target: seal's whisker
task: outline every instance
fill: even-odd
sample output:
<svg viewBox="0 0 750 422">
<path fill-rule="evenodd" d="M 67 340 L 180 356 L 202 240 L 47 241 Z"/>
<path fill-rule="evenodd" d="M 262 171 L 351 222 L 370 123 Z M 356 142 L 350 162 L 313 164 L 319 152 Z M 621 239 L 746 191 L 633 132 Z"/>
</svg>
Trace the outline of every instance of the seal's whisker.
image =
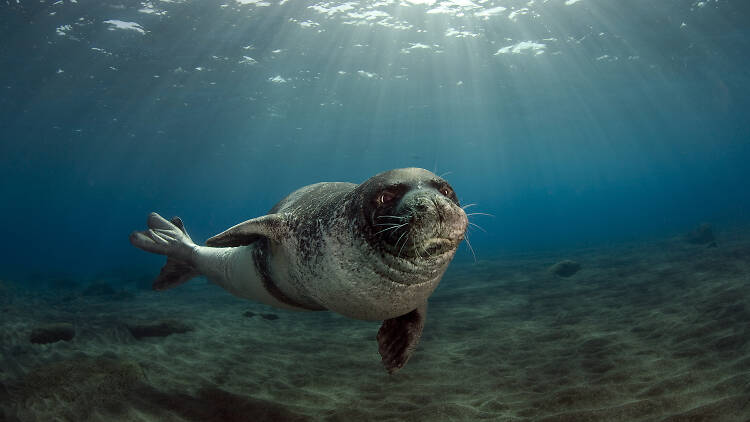
<svg viewBox="0 0 750 422">
<path fill-rule="evenodd" d="M 403 219 L 407 217 L 402 216 L 384 215 L 382 215 L 382 216 L 378 216 L 375 218 L 390 218 Z"/>
<path fill-rule="evenodd" d="M 467 234 L 464 238 L 472 254 L 474 259 L 474 263 L 476 263 L 477 262 L 475 253 L 472 246 L 471 245 Z"/>
<path fill-rule="evenodd" d="M 478 225 L 474 223 L 470 222 L 468 222 L 468 224 L 477 228 L 483 232 L 486 233 L 488 232 L 485 229 Z"/>
<path fill-rule="evenodd" d="M 452 171 L 448 171 L 446 172 L 445 172 L 438 176 L 442 179 L 445 176 L 449 175 L 453 173 Z"/>
<path fill-rule="evenodd" d="M 462 209 L 466 210 L 466 209 L 471 207 L 474 206 L 479 205 L 476 203 L 472 203 L 465 205 L 461 207 Z"/>
<path fill-rule="evenodd" d="M 475 213 L 468 213 L 467 216 L 481 215 L 486 216 L 495 217 L 495 215 L 487 213 L 477 212 L 473 212 Z"/>
<path fill-rule="evenodd" d="M 402 238 L 410 232 L 407 230 L 401 235 L 397 241 L 395 246 L 397 247 L 398 243 L 401 241 L 401 237 Z M 399 250 L 399 252 L 397 256 L 397 258 L 399 258 L 404 246 L 405 246 L 408 241 L 408 236 L 407 238 L 402 246 Z"/>
<path fill-rule="evenodd" d="M 373 225 L 380 226 L 395 226 L 399 224 L 396 222 L 389 222 L 387 223 L 377 223 Z"/>
<path fill-rule="evenodd" d="M 397 229 L 404 226 L 408 224 L 409 223 L 404 223 L 404 224 L 392 226 L 374 233 L 374 235 L 376 235 L 389 230 Z"/>
<path fill-rule="evenodd" d="M 421 260 L 422 258 L 422 257 L 419 253 L 419 249 L 416 244 L 416 242 L 414 238 L 412 238 L 413 246 L 414 251 Z"/>
</svg>

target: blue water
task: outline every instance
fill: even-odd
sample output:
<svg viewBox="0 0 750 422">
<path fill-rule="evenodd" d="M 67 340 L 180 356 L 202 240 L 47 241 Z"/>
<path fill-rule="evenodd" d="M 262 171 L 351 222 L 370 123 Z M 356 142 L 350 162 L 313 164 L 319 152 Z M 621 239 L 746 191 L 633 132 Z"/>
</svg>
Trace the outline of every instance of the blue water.
<svg viewBox="0 0 750 422">
<path fill-rule="evenodd" d="M 132 248 L 127 239 L 131 230 L 144 228 L 148 211 L 181 216 L 193 238 L 200 241 L 239 222 L 262 214 L 293 189 L 319 181 L 361 181 L 386 169 L 415 166 L 446 174 L 463 203 L 478 203 L 474 210 L 492 214 L 471 220 L 485 228 L 468 233 L 478 257 L 493 257 L 506 251 L 588 246 L 673 235 L 708 221 L 719 231 L 750 223 L 750 75 L 747 63 L 750 52 L 750 3 L 743 0 L 418 1 L 340 2 L 267 1 L 59 1 L 3 0 L 0 4 L 0 277 L 18 278 L 60 274 L 89 276 L 102 272 L 156 275 L 163 259 Z M 464 245 L 455 259 L 474 259 Z"/>
</svg>

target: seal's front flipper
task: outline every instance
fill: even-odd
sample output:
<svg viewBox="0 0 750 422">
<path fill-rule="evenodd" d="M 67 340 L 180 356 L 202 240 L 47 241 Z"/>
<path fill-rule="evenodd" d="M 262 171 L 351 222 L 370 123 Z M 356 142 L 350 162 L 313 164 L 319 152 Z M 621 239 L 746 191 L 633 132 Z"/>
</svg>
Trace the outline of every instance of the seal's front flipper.
<svg viewBox="0 0 750 422">
<path fill-rule="evenodd" d="M 407 362 L 411 354 L 415 350 L 421 336 L 426 316 L 426 303 L 414 310 L 404 315 L 386 320 L 383 323 L 377 334 L 377 338 L 379 345 L 379 352 L 382 357 L 382 362 L 389 374 L 392 374 L 404 366 Z"/>
<path fill-rule="evenodd" d="M 286 231 L 285 221 L 282 214 L 269 214 L 240 223 L 211 238 L 206 241 L 206 245 L 212 247 L 232 247 L 248 245 L 263 237 L 268 238 L 273 241 L 279 241 L 284 235 Z"/>
<path fill-rule="evenodd" d="M 185 230 L 184 224 L 179 217 L 174 217 L 170 222 L 156 213 L 150 213 L 147 223 L 149 229 L 145 231 L 135 231 L 130 236 L 130 240 L 133 245 L 146 251 L 167 256 L 167 261 L 152 286 L 154 290 L 164 290 L 183 283 L 200 274 L 191 265 L 193 251 L 196 246 Z"/>
</svg>

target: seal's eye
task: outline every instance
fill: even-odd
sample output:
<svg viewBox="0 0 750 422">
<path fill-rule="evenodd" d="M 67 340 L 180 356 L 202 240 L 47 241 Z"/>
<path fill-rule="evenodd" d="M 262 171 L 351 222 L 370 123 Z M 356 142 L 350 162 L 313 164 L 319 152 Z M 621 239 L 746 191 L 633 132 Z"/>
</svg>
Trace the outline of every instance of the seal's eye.
<svg viewBox="0 0 750 422">
<path fill-rule="evenodd" d="M 379 205 L 387 204 L 391 202 L 396 198 L 396 194 L 390 191 L 387 190 L 380 193 L 377 198 L 377 201 Z"/>
<path fill-rule="evenodd" d="M 451 198 L 453 194 L 453 190 L 450 187 L 446 186 L 444 186 L 439 189 L 440 193 L 447 197 Z"/>
</svg>

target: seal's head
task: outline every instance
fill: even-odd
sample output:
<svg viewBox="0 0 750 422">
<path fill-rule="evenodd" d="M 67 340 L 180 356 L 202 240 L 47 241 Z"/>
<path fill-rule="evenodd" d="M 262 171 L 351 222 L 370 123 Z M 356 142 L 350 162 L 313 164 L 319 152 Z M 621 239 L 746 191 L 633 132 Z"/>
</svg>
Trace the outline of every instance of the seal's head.
<svg viewBox="0 0 750 422">
<path fill-rule="evenodd" d="M 418 168 L 395 169 L 378 174 L 360 185 L 357 189 L 360 195 L 360 226 L 369 245 L 392 265 L 396 263 L 407 264 L 411 267 L 443 269 L 451 260 L 459 244 L 463 239 L 468 222 L 465 212 L 459 205 L 455 192 L 448 182 L 429 171 Z"/>
</svg>

